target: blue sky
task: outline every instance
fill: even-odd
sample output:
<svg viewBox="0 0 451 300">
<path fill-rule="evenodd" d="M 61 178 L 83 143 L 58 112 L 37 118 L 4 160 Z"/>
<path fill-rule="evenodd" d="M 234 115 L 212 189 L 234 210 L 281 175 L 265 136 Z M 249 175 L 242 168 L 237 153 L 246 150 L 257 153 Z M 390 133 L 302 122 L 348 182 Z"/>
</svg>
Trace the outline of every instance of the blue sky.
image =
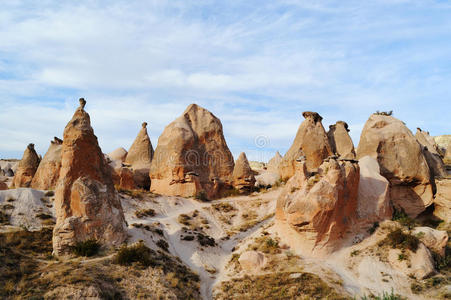
<svg viewBox="0 0 451 300">
<path fill-rule="evenodd" d="M 120 146 L 129 149 L 143 121 L 147 121 L 154 148 L 165 126 L 182 113 L 189 103 L 199 103 L 221 119 L 228 144 L 235 157 L 244 150 L 250 159 L 267 160 L 278 150 L 283 154 L 289 147 L 302 120 L 301 113 L 307 110 L 317 111 L 322 115 L 325 128 L 339 120 L 348 121 L 352 137 L 357 147 L 361 129 L 371 113 L 377 110 L 391 110 L 413 130 L 418 126 L 434 135 L 451 134 L 449 115 L 451 108 L 451 1 L 380 0 L 374 1 L 296 1 L 292 0 L 266 1 L 153 0 L 145 1 L 25 1 L 3 0 L 0 15 L 0 158 L 20 157 L 27 144 L 33 141 L 39 153 L 44 154 L 53 136 L 61 137 L 65 125 L 71 117 L 80 97 L 85 97 L 94 129 L 103 151 L 107 153 Z"/>
</svg>

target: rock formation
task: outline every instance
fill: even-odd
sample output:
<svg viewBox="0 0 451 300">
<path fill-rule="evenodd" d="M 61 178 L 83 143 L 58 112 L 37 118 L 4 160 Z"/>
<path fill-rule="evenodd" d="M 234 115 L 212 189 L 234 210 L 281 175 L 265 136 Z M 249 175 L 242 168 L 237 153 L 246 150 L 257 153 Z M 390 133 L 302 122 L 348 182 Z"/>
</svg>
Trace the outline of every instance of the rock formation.
<svg viewBox="0 0 451 300">
<path fill-rule="evenodd" d="M 443 160 L 446 165 L 451 165 L 451 147 L 448 147 L 445 153 L 444 158 Z"/>
<path fill-rule="evenodd" d="M 233 186 L 237 189 L 243 192 L 250 192 L 254 186 L 256 181 L 250 166 L 247 157 L 243 151 L 239 156 L 239 157 L 235 163 L 232 179 L 233 181 Z"/>
<path fill-rule="evenodd" d="M 393 211 L 390 202 L 390 188 L 389 181 L 381 175 L 379 165 L 376 159 L 366 155 L 359 160 L 360 174 L 358 198 L 357 216 L 360 226 L 366 226 L 371 225 L 375 222 L 379 222 L 385 219 L 391 219 Z"/>
<path fill-rule="evenodd" d="M 111 172 L 112 172 L 113 181 L 115 186 L 121 189 L 130 190 L 138 188 L 135 183 L 135 177 L 134 173 L 131 168 L 125 165 L 124 164 L 127 155 L 127 151 L 121 147 L 106 155 L 110 167 L 112 168 Z M 148 173 L 142 175 L 144 178 L 148 177 Z M 144 186 L 140 186 L 141 188 Z"/>
<path fill-rule="evenodd" d="M 1 178 L 0 179 L 0 190 L 8 190 L 8 186 L 6 182 Z"/>
<path fill-rule="evenodd" d="M 421 242 L 429 249 L 437 253 L 443 257 L 444 256 L 449 237 L 447 232 L 445 231 L 436 230 L 432 228 L 428 227 L 416 227 L 412 232 L 412 234 L 420 238 Z"/>
<path fill-rule="evenodd" d="M 33 177 L 35 174 L 40 162 L 39 157 L 36 152 L 34 148 L 34 144 L 29 144 L 24 152 L 24 153 L 14 177 L 13 181 L 13 185 L 15 188 L 24 187 L 30 187 Z"/>
<path fill-rule="evenodd" d="M 349 134 L 348 124 L 343 121 L 339 121 L 334 125 L 330 125 L 329 130 L 327 134 L 333 153 L 340 157 L 350 159 L 354 159 L 356 156 L 353 143 L 351 138 Z"/>
<path fill-rule="evenodd" d="M 124 148 L 120 147 L 110 153 L 108 153 L 108 157 L 113 161 L 117 161 L 124 162 L 126 158 L 128 153 Z"/>
<path fill-rule="evenodd" d="M 125 222 L 121 204 L 114 188 L 110 170 L 100 148 L 96 137 L 90 124 L 89 114 L 84 110 L 85 100 L 80 98 L 80 106 L 76 111 L 73 117 L 65 128 L 62 149 L 61 171 L 55 194 L 55 211 L 57 219 L 53 234 L 53 248 L 56 255 L 67 254 L 75 243 L 91 239 L 96 239 L 103 245 L 118 245 L 126 239 Z"/>
<path fill-rule="evenodd" d="M 430 179 L 446 177 L 447 174 L 444 163 L 442 159 L 440 154 L 440 150 L 438 146 L 428 132 L 423 131 L 419 128 L 418 128 L 415 136 L 418 142 L 422 145 L 423 149 L 423 153 L 429 166 L 432 178 Z"/>
<path fill-rule="evenodd" d="M 40 190 L 47 190 L 55 188 L 58 180 L 61 166 L 61 157 L 62 141 L 55 136 L 53 141 L 51 141 L 50 145 L 34 176 L 31 185 L 32 188 Z"/>
<path fill-rule="evenodd" d="M 306 166 L 308 171 L 313 171 L 321 165 L 324 159 L 332 155 L 332 151 L 328 140 L 327 135 L 321 122 L 322 118 L 317 112 L 304 112 L 303 115 L 305 119 L 300 126 L 297 133 L 293 144 L 284 156 L 279 168 L 281 178 L 285 180 L 294 175 L 295 170 L 296 160 L 301 156 L 306 156 Z"/>
<path fill-rule="evenodd" d="M 415 217 L 432 204 L 433 196 L 433 191 L 431 183 L 431 176 L 427 162 L 420 145 L 409 129 L 399 120 L 391 116 L 372 114 L 366 123 L 362 131 L 359 145 L 357 151 L 357 156 L 359 159 L 365 156 L 370 156 L 378 160 L 380 168 L 381 174 L 390 181 L 391 186 L 390 193 L 390 197 L 393 203 L 398 209 L 403 209 L 410 217 Z"/>
<path fill-rule="evenodd" d="M 147 132 L 147 124 L 148 123 L 144 122 L 141 129 L 132 145 L 129 150 L 127 155 L 125 159 L 125 164 L 130 165 L 133 170 L 135 184 L 140 188 L 145 189 L 150 189 L 150 183 L 149 172 L 154 153 L 154 150 Z"/>
<path fill-rule="evenodd" d="M 207 110 L 195 104 L 191 104 L 181 116 L 167 126 L 159 138 L 150 172 L 151 184 L 151 191 L 157 193 L 166 195 L 191 196 L 203 191 L 211 198 L 218 197 L 223 186 L 230 181 L 234 166 L 234 159 L 225 141 L 221 121 Z"/>
<path fill-rule="evenodd" d="M 282 240 L 297 249 L 301 249 L 303 253 L 318 256 L 328 254 L 337 249 L 346 233 L 355 221 L 356 217 L 359 181 L 359 167 L 356 162 L 332 159 L 325 160 L 316 173 L 312 173 L 307 170 L 306 161 L 299 161 L 295 174 L 287 183 L 277 201 L 276 214 L 276 225 Z"/>
<path fill-rule="evenodd" d="M 451 135 L 439 135 L 441 136 L 437 136 L 433 137 L 434 140 L 438 147 L 440 151 L 439 151 L 443 158 L 443 155 L 444 157 L 446 151 L 451 144 Z"/>
<path fill-rule="evenodd" d="M 273 158 L 270 160 L 269 161 L 267 165 L 267 171 L 273 173 L 279 173 L 279 166 L 283 159 L 283 158 L 278 151 L 277 151 Z"/>
<path fill-rule="evenodd" d="M 434 200 L 434 215 L 443 220 L 450 222 L 451 218 L 451 179 L 443 179 L 441 180 L 436 180 L 436 192 Z"/>
<path fill-rule="evenodd" d="M 238 260 L 242 268 L 242 269 L 248 273 L 256 273 L 260 270 L 265 266 L 266 260 L 265 256 L 262 252 L 256 251 L 247 251 L 243 253 L 242 253 L 239 258 Z"/>
</svg>

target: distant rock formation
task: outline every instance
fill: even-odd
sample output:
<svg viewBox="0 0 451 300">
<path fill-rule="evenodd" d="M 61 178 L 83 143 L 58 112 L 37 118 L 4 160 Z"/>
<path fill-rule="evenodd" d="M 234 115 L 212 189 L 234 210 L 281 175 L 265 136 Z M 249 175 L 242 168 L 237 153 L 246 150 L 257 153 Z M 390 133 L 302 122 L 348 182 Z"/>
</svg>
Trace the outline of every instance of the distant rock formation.
<svg viewBox="0 0 451 300">
<path fill-rule="evenodd" d="M 451 135 L 439 135 L 441 136 L 437 136 L 433 137 L 434 140 L 438 147 L 440 151 L 439 151 L 443 158 L 447 150 L 451 144 Z"/>
<path fill-rule="evenodd" d="M 308 172 L 306 160 L 297 161 L 298 166 L 294 176 L 288 181 L 277 201 L 276 214 L 276 226 L 283 241 L 294 246 L 295 250 L 300 250 L 306 255 L 321 256 L 329 254 L 339 248 L 345 234 L 355 221 L 358 203 L 359 181 L 359 165 L 355 162 L 332 158 L 325 160 L 316 173 Z"/>
<path fill-rule="evenodd" d="M 317 112 L 304 112 L 303 116 L 305 119 L 300 126 L 297 133 L 293 144 L 284 156 L 279 168 L 280 174 L 282 179 L 285 180 L 294 175 L 295 170 L 296 160 L 301 156 L 306 156 L 306 166 L 308 171 L 313 171 L 321 165 L 324 159 L 332 155 L 333 154 L 328 139 L 327 135 L 321 122 L 322 118 Z"/>
<path fill-rule="evenodd" d="M 327 133 L 328 138 L 333 152 L 340 157 L 350 159 L 354 159 L 356 156 L 353 142 L 349 134 L 348 124 L 343 121 L 337 121 L 335 125 L 330 125 L 329 130 Z"/>
<path fill-rule="evenodd" d="M 20 162 L 14 177 L 13 181 L 13 185 L 15 188 L 24 187 L 30 187 L 33 178 L 38 168 L 40 161 L 39 157 L 36 152 L 34 148 L 34 144 L 29 144 L 24 152 L 23 156 Z"/>
<path fill-rule="evenodd" d="M 117 161 L 124 162 L 126 158 L 128 153 L 124 148 L 120 147 L 115 150 L 107 154 L 110 159 L 114 161 Z"/>
<path fill-rule="evenodd" d="M 265 187 L 269 187 L 274 185 L 280 182 L 279 166 L 282 161 L 283 158 L 278 151 L 277 151 L 273 158 L 268 162 L 266 169 L 261 172 L 256 177 L 255 175 L 256 182 L 255 186 L 260 187 L 258 186 Z"/>
<path fill-rule="evenodd" d="M 222 125 L 219 119 L 207 110 L 195 104 L 191 104 L 181 116 L 167 126 L 159 138 L 158 143 L 150 169 L 151 191 L 157 193 L 165 195 L 192 196 L 203 191 L 211 198 L 215 198 L 220 195 L 222 187 L 230 182 L 234 167 L 234 160 L 224 138 Z"/>
<path fill-rule="evenodd" d="M 423 153 L 429 166 L 432 178 L 431 179 L 432 181 L 436 178 L 446 177 L 447 175 L 444 162 L 443 161 L 440 154 L 440 150 L 438 146 L 428 132 L 423 131 L 419 128 L 418 128 L 415 136 L 418 142 L 422 145 Z"/>
<path fill-rule="evenodd" d="M 135 181 L 135 177 L 133 172 L 131 168 L 125 165 L 124 164 L 127 155 L 127 151 L 121 147 L 106 155 L 109 166 L 113 169 L 111 170 L 114 184 L 118 188 L 128 190 L 132 190 L 137 188 Z M 142 176 L 148 177 L 147 173 Z"/>
<path fill-rule="evenodd" d="M 97 139 L 91 126 L 89 114 L 83 108 L 86 103 L 85 99 L 80 99 L 80 106 L 76 111 L 73 117 L 64 130 L 62 149 L 61 171 L 55 194 L 55 211 L 57 219 L 53 234 L 53 250 L 56 255 L 63 255 L 69 253 L 71 248 L 76 242 L 94 239 L 107 246 L 121 244 L 127 237 L 123 212 L 119 198 L 114 188 L 110 170 L 99 146 Z"/>
<path fill-rule="evenodd" d="M 279 174 L 279 167 L 281 162 L 282 162 L 283 158 L 280 154 L 279 151 L 277 151 L 273 158 L 270 159 L 267 165 L 267 170 L 268 172 L 275 173 Z"/>
<path fill-rule="evenodd" d="M 433 196 L 433 191 L 430 170 L 421 146 L 408 128 L 399 120 L 391 116 L 372 114 L 366 123 L 362 131 L 359 145 L 357 149 L 357 158 L 361 158 L 365 156 L 370 156 L 376 159 L 379 163 L 381 174 L 390 181 L 391 186 L 390 193 L 390 197 L 393 203 L 398 209 L 403 209 L 410 217 L 415 217 L 432 204 Z"/>
<path fill-rule="evenodd" d="M 239 156 L 239 157 L 235 163 L 233 174 L 232 178 L 234 187 L 242 192 L 251 192 L 255 184 L 255 178 L 248 161 L 246 155 L 243 151 Z"/>
<path fill-rule="evenodd" d="M 40 190 L 47 190 L 55 188 L 58 180 L 61 166 L 61 158 L 62 140 L 55 137 L 53 141 L 51 141 L 50 145 L 34 176 L 31 185 L 32 188 Z"/>
<path fill-rule="evenodd" d="M 144 122 L 141 129 L 138 134 L 134 142 L 130 148 L 126 156 L 125 161 L 126 164 L 130 165 L 133 170 L 135 184 L 140 188 L 148 190 L 150 187 L 150 183 L 149 172 L 151 164 L 154 154 L 154 150 L 150 139 L 147 131 L 147 127 L 148 123 Z"/>
</svg>

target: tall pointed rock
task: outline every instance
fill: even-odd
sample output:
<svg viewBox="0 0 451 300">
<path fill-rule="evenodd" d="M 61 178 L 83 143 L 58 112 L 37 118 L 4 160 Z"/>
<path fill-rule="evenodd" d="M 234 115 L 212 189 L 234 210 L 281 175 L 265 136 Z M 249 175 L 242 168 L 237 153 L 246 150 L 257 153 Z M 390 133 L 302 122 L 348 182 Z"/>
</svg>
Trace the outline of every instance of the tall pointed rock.
<svg viewBox="0 0 451 300">
<path fill-rule="evenodd" d="M 40 161 L 40 159 L 34 148 L 34 144 L 29 144 L 24 152 L 23 156 L 19 164 L 13 180 L 13 185 L 15 188 L 26 187 L 30 187 L 33 178 L 38 168 Z"/>
<path fill-rule="evenodd" d="M 125 159 L 125 163 L 131 165 L 132 169 L 133 169 L 135 182 L 138 187 L 145 189 L 149 189 L 150 183 L 149 172 L 154 153 L 154 150 L 150 139 L 148 134 L 147 127 L 148 123 L 144 122 L 141 129 L 138 134 L 134 142 L 130 148 L 127 155 Z"/>
<path fill-rule="evenodd" d="M 234 166 L 234 160 L 224 138 L 222 125 L 219 119 L 207 110 L 195 104 L 190 104 L 181 116 L 167 126 L 160 137 L 151 166 L 150 174 L 151 180 L 151 192 L 167 195 L 192 196 L 203 191 L 211 198 L 218 197 L 224 183 L 230 181 Z"/>
<path fill-rule="evenodd" d="M 348 124 L 343 121 L 337 121 L 335 125 L 330 125 L 329 130 L 327 134 L 333 152 L 342 158 L 351 159 L 355 159 L 356 155 L 353 142 L 349 134 Z"/>
<path fill-rule="evenodd" d="M 243 192 L 250 192 L 254 186 L 256 181 L 252 170 L 249 164 L 249 162 L 244 152 L 242 152 L 239 157 L 235 163 L 233 174 L 233 186 L 237 189 Z"/>
<path fill-rule="evenodd" d="M 306 119 L 301 124 L 296 135 L 294 142 L 283 158 L 279 168 L 281 178 L 285 180 L 294 175 L 295 171 L 296 160 L 301 156 L 306 156 L 306 166 L 308 171 L 313 171 L 321 165 L 324 159 L 332 155 L 332 151 L 324 128 L 321 122 L 322 118 L 317 112 L 304 112 L 302 116 Z"/>
<path fill-rule="evenodd" d="M 43 159 L 40 163 L 35 175 L 32 180 L 31 187 L 35 189 L 44 190 L 54 189 L 57 183 L 61 166 L 61 157 L 62 141 L 55 136 L 53 141 L 51 141 L 50 145 Z"/>
<path fill-rule="evenodd" d="M 111 173 L 90 123 L 90 116 L 84 109 L 86 101 L 81 97 L 79 107 L 71 120 L 65 128 L 62 149 L 61 171 L 55 194 L 55 211 L 57 219 L 53 234 L 53 250 L 56 255 L 67 254 L 75 243 L 91 239 L 95 239 L 105 246 L 119 245 L 126 239 L 125 220 L 121 204 L 113 184 Z"/>
</svg>

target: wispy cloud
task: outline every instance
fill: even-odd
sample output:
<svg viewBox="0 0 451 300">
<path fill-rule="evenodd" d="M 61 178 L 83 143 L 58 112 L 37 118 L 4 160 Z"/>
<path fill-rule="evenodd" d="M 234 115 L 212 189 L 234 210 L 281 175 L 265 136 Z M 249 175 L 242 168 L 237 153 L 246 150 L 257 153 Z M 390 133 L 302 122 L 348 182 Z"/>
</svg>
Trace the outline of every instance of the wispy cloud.
<svg viewBox="0 0 451 300">
<path fill-rule="evenodd" d="M 55 135 L 60 135 L 80 96 L 86 97 L 96 133 L 105 153 L 119 146 L 129 147 L 143 120 L 149 121 L 153 144 L 166 125 L 181 113 L 189 103 L 196 102 L 208 108 L 222 120 L 229 145 L 235 155 L 244 150 L 252 153 L 249 158 L 259 158 L 259 152 L 270 156 L 276 149 L 286 152 L 302 119 L 300 115 L 303 110 L 314 110 L 323 114 L 325 127 L 340 119 L 350 123 L 353 141 L 358 142 L 360 131 L 369 114 L 377 110 L 392 110 L 412 128 L 420 126 L 434 134 L 451 133 L 451 125 L 443 112 L 450 109 L 451 75 L 451 6 L 443 1 L 420 0 L 328 1 L 215 1 L 211 0 L 167 1 L 14 1 L 4 1 L 0 16 L 0 98 L 2 122 L 0 128 L 0 156 L 20 156 L 27 143 L 34 141 L 41 154 L 47 149 L 49 140 Z M 262 134 L 271 141 L 264 149 L 255 146 L 254 139 Z"/>
</svg>

